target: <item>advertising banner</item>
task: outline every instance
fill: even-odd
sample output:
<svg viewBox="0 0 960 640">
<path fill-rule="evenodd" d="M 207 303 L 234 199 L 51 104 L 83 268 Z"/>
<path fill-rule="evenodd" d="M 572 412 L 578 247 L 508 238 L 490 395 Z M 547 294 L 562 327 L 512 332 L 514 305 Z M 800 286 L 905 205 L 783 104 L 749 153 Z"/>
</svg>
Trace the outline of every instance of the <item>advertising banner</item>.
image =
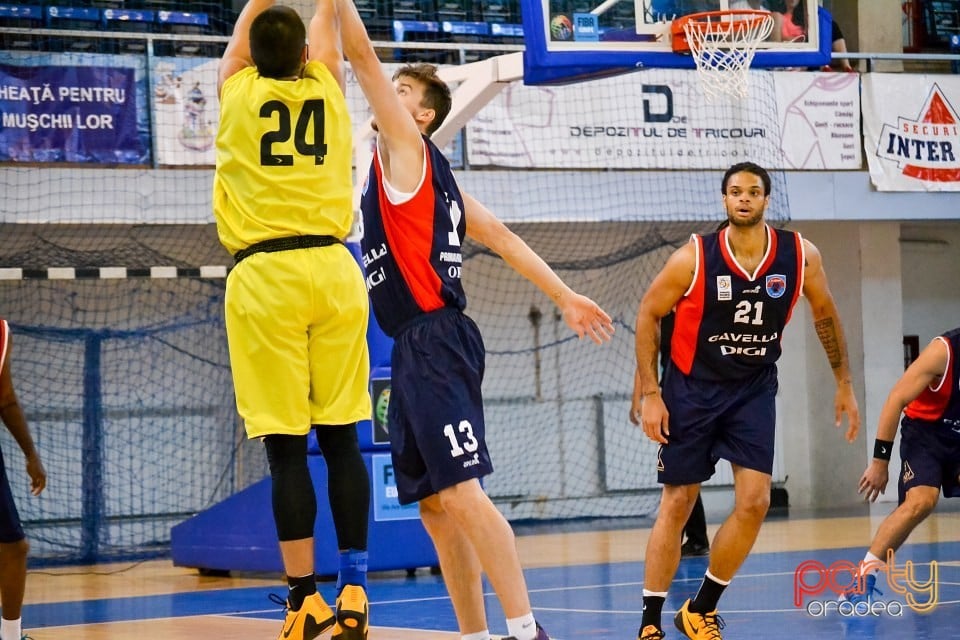
<svg viewBox="0 0 960 640">
<path fill-rule="evenodd" d="M 372 492 L 374 521 L 380 522 L 385 521 L 419 519 L 419 509 L 416 502 L 404 506 L 399 503 L 394 470 L 390 453 L 371 455 Z"/>
<path fill-rule="evenodd" d="M 142 164 L 148 159 L 148 149 L 144 137 L 139 133 L 135 68 L 109 65 L 110 57 L 100 57 L 101 66 L 85 66 L 68 63 L 65 57 L 50 54 L 42 56 L 48 64 L 38 64 L 35 55 L 31 64 L 11 63 L 6 57 L 0 60 L 0 161 L 52 163 Z"/>
<path fill-rule="evenodd" d="M 879 191 L 960 191 L 960 120 L 955 106 L 960 104 L 960 79 L 949 75 L 917 75 L 872 73 L 864 75 L 862 107 L 864 122 L 864 143 L 872 182 Z"/>
<path fill-rule="evenodd" d="M 638 73 L 564 86 L 529 86 L 513 82 L 468 124 L 466 138 L 470 166 L 563 169 L 724 169 L 737 162 L 752 161 L 773 169 L 861 169 L 859 81 L 857 74 L 752 71 L 750 98 L 708 104 L 704 99 L 695 71 L 651 68 Z"/>
<path fill-rule="evenodd" d="M 219 59 L 159 57 L 154 60 L 152 96 L 154 143 L 158 165 L 215 165 L 214 145 L 218 122 L 219 106 L 217 95 L 217 71 Z"/>
</svg>

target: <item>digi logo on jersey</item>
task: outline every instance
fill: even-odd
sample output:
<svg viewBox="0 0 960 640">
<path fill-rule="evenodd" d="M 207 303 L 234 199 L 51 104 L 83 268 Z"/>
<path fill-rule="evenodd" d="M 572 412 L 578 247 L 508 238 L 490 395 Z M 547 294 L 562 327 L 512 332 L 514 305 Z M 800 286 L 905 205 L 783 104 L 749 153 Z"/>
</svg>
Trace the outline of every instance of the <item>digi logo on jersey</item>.
<svg viewBox="0 0 960 640">
<path fill-rule="evenodd" d="M 723 356 L 740 355 L 751 357 L 764 357 L 767 352 L 766 344 L 779 340 L 778 333 L 763 335 L 744 333 L 723 332 L 723 333 L 711 335 L 707 341 L 711 343 L 727 343 L 719 345 Z"/>
<path fill-rule="evenodd" d="M 388 252 L 387 246 L 384 242 L 379 247 L 375 247 L 363 254 L 361 260 L 364 268 L 366 269 L 376 261 L 386 256 Z M 367 291 L 382 283 L 386 278 L 383 266 L 374 271 L 370 271 L 365 280 L 366 287 Z"/>
</svg>

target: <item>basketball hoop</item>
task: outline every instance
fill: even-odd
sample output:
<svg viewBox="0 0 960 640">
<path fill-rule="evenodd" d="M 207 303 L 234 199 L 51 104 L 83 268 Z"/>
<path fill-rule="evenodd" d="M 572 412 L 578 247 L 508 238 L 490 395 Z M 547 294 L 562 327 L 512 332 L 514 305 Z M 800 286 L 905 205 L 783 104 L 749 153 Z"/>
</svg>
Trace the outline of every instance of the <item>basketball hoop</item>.
<svg viewBox="0 0 960 640">
<path fill-rule="evenodd" d="M 704 93 L 709 102 L 720 96 L 744 98 L 748 95 L 748 71 L 759 43 L 767 39 L 773 30 L 774 20 L 770 12 L 758 10 L 729 10 L 695 13 L 674 20 L 671 28 L 673 52 L 678 53 L 688 53 L 693 56 Z"/>
</svg>

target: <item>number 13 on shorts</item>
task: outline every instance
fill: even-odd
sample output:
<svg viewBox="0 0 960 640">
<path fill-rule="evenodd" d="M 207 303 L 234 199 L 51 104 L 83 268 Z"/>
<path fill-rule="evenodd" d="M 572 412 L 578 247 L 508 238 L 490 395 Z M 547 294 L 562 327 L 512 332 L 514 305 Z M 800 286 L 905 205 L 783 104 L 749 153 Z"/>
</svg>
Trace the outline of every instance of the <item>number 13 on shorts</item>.
<svg viewBox="0 0 960 640">
<path fill-rule="evenodd" d="M 468 420 L 461 420 L 456 428 L 451 423 L 444 426 L 443 432 L 450 444 L 450 451 L 451 457 L 456 458 L 464 455 L 468 453 L 473 454 L 478 450 L 479 445 L 478 441 L 474 435 L 472 426 Z"/>
</svg>

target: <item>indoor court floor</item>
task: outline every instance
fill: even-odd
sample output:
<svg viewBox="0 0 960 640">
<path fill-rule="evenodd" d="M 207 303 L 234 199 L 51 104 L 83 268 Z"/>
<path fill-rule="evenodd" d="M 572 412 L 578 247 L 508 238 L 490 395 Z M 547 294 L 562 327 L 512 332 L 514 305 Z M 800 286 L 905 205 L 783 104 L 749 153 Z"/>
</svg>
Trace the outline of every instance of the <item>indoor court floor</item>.
<svg viewBox="0 0 960 640">
<path fill-rule="evenodd" d="M 873 532 L 886 511 L 872 516 L 768 519 L 750 557 L 721 600 L 720 615 L 726 621 L 725 639 L 819 638 L 912 639 L 954 638 L 960 616 L 960 512 L 939 511 L 921 525 L 896 557 L 897 572 L 908 559 L 913 565 L 913 586 L 906 588 L 916 606 L 935 604 L 928 613 L 917 613 L 904 595 L 879 582 L 882 606 L 874 615 L 850 616 L 831 609 L 821 616 L 822 602 L 835 603 L 834 593 L 805 594 L 802 608 L 794 605 L 797 566 L 817 567 L 804 572 L 801 580 L 815 592 L 818 580 L 826 585 L 832 562 L 861 560 Z M 278 576 L 203 577 L 194 569 L 174 567 L 166 559 L 149 562 L 30 570 L 24 618 L 26 633 L 34 640 L 164 639 L 226 638 L 270 640 L 278 634 L 283 612 L 269 600 L 269 594 L 286 592 Z M 586 639 L 635 640 L 640 620 L 643 556 L 649 529 L 618 524 L 582 522 L 518 527 L 518 540 L 535 614 L 554 640 Z M 458 640 L 454 616 L 440 577 L 423 568 L 410 577 L 404 571 L 370 575 L 371 621 L 370 640 Z M 689 558 L 682 561 L 663 613 L 668 640 L 683 638 L 672 626 L 672 613 L 697 589 L 708 559 Z M 496 599 L 488 588 L 488 616 L 493 634 L 507 633 Z M 318 585 L 327 602 L 333 602 L 333 582 Z M 931 559 L 936 561 L 936 580 L 931 580 Z M 838 582 L 847 582 L 841 571 Z"/>
</svg>

